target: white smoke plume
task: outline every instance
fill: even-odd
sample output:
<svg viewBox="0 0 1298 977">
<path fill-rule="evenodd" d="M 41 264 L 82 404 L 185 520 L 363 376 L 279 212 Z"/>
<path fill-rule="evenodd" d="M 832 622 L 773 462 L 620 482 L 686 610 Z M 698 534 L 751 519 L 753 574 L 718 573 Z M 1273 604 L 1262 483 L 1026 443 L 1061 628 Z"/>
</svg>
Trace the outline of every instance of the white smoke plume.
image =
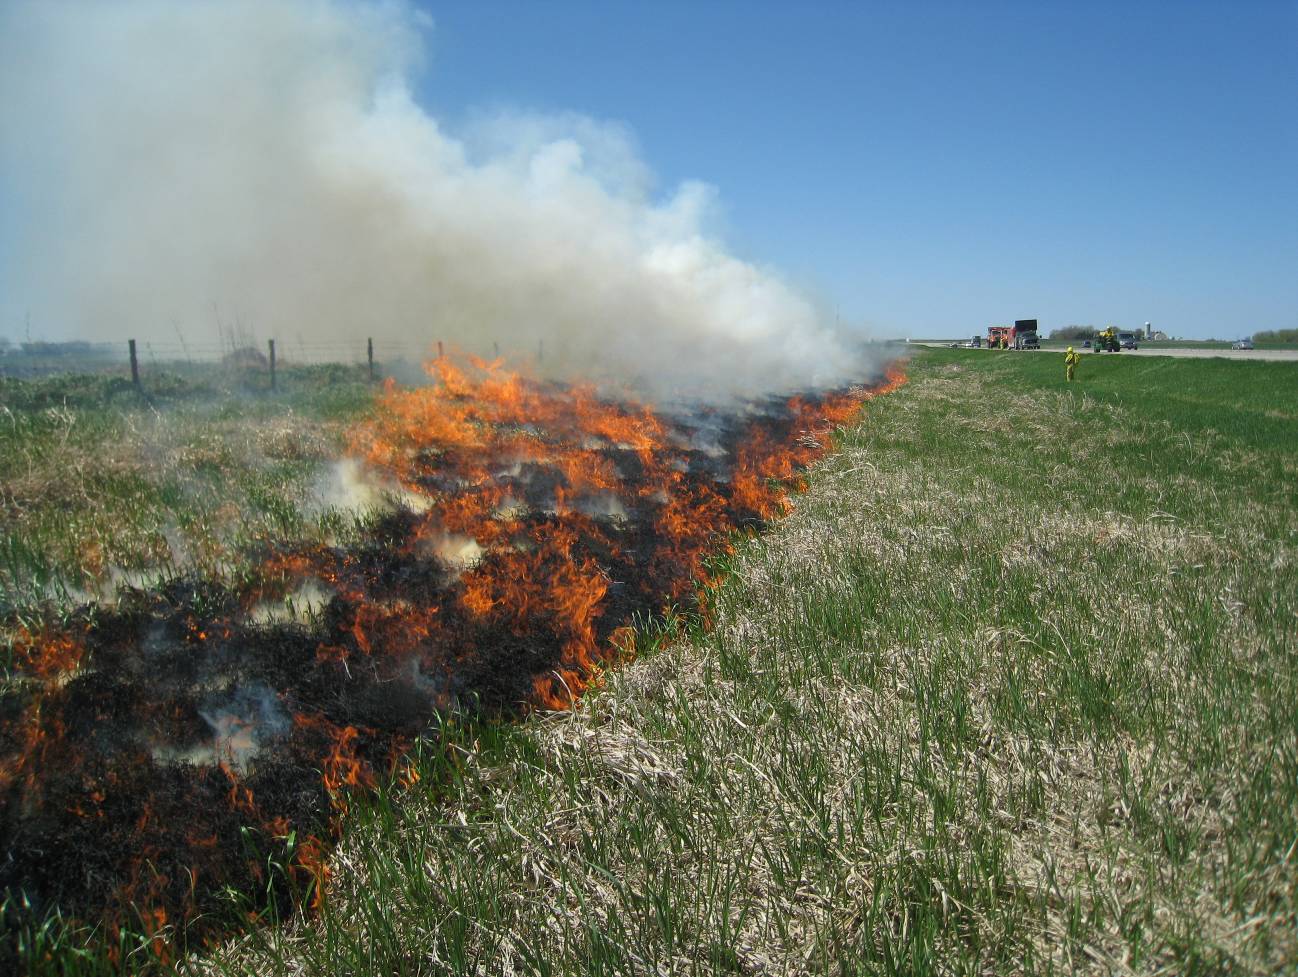
<svg viewBox="0 0 1298 977">
<path fill-rule="evenodd" d="M 503 116 L 452 137 L 410 95 L 432 24 L 403 2 L 365 3 L 336 0 L 270 0 L 10 3 L 0 8 L 0 203 L 7 211 L 8 257 L 0 240 L 0 333 L 30 314 L 32 338 L 215 340 L 215 318 L 232 310 L 260 336 L 321 342 L 446 341 L 477 353 L 533 354 L 544 348 L 544 371 L 616 378 L 657 394 L 725 395 L 820 385 L 861 378 L 857 343 L 828 326 L 823 310 L 772 272 L 734 258 L 707 228 L 712 189 L 688 182 L 666 197 L 652 195 L 650 175 L 623 128 L 578 117 Z"/>
</svg>

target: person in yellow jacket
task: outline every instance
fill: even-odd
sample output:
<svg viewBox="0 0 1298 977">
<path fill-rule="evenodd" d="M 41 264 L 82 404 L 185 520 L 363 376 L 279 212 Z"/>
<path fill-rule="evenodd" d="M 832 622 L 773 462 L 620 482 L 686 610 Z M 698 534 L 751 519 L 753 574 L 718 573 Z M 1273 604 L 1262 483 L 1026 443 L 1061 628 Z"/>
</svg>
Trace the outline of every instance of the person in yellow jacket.
<svg viewBox="0 0 1298 977">
<path fill-rule="evenodd" d="M 1065 355 L 1066 376 L 1067 382 L 1073 382 L 1076 367 L 1080 360 L 1080 356 L 1075 351 L 1073 347 L 1069 346 Z"/>
</svg>

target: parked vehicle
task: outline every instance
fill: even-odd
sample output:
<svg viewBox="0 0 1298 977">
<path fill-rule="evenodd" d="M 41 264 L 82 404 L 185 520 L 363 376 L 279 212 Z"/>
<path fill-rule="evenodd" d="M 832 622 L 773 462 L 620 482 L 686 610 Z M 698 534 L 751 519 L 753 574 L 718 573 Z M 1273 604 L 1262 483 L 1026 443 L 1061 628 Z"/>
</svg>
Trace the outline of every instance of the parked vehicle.
<svg viewBox="0 0 1298 977">
<path fill-rule="evenodd" d="M 987 345 L 989 349 L 1012 349 L 1012 334 L 1013 330 L 1011 326 L 988 326 Z"/>
<path fill-rule="evenodd" d="M 1096 334 L 1093 346 L 1094 351 L 1099 352 L 1109 351 L 1112 352 L 1119 352 L 1122 347 L 1119 339 L 1117 330 L 1111 326 Z"/>
<path fill-rule="evenodd" d="M 994 349 L 1039 349 L 1038 324 L 1034 318 L 1024 320 L 1016 320 L 1012 326 L 989 326 L 987 333 L 987 347 Z"/>
</svg>

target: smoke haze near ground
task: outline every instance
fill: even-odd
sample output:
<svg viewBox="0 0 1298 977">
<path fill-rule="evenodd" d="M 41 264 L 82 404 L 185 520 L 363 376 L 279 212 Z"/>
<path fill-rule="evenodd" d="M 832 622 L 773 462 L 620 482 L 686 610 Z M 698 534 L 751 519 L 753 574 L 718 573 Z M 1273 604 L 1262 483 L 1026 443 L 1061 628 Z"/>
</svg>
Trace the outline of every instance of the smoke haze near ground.
<svg viewBox="0 0 1298 977">
<path fill-rule="evenodd" d="M 824 310 L 769 271 L 735 258 L 706 229 L 712 189 L 687 182 L 664 197 L 651 196 L 651 177 L 623 128 L 575 116 L 500 115 L 453 137 L 412 100 L 409 81 L 421 64 L 431 23 L 403 3 L 364 4 L 329 0 L 260 0 L 256 2 L 12 4 L 0 12 L 0 196 L 9 216 L 0 218 L 0 333 L 16 338 L 30 315 L 30 337 L 215 341 L 219 320 L 235 318 L 260 337 L 305 337 L 307 342 L 447 341 L 479 353 L 533 354 L 543 345 L 546 372 L 616 378 L 653 394 L 727 395 L 838 383 L 862 376 L 858 342 L 827 326 Z"/>
</svg>

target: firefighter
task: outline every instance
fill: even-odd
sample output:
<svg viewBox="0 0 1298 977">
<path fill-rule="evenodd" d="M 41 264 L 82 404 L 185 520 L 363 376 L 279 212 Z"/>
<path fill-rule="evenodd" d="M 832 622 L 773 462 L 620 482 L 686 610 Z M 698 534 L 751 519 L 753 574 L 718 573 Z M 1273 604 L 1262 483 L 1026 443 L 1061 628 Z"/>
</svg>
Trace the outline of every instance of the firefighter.
<svg viewBox="0 0 1298 977">
<path fill-rule="evenodd" d="M 1069 346 L 1065 355 L 1066 375 L 1067 382 L 1074 381 L 1075 369 L 1081 357 L 1075 351 L 1073 347 Z"/>
</svg>

